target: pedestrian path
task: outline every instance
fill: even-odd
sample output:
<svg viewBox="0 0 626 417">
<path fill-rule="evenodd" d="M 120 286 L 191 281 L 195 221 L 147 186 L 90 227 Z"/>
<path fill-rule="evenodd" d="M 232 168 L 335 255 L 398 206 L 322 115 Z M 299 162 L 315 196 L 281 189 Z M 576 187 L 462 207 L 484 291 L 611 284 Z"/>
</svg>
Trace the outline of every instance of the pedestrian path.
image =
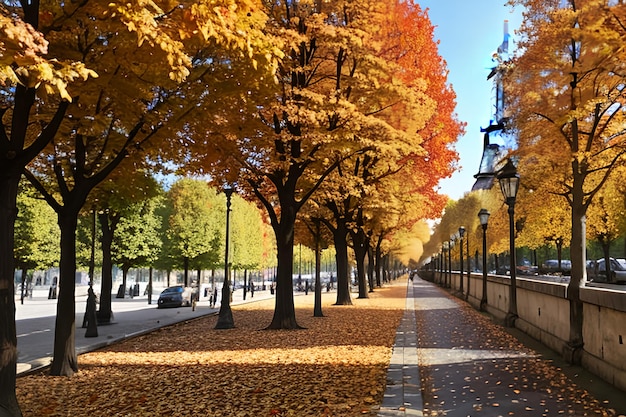
<svg viewBox="0 0 626 417">
<path fill-rule="evenodd" d="M 406 310 L 397 331 L 391 360 L 387 375 L 387 385 L 383 401 L 378 413 L 378 417 L 431 416 L 465 417 L 470 416 L 558 416 L 623 415 L 625 401 L 593 400 L 585 391 L 594 389 L 597 378 L 579 378 L 582 369 L 572 373 L 574 381 L 567 376 L 544 351 L 529 348 L 505 329 L 466 303 L 431 283 L 416 277 L 414 281 L 408 281 Z M 604 384 L 600 393 L 607 394 L 608 385 Z M 595 410 L 606 410 L 605 414 Z"/>
<path fill-rule="evenodd" d="M 387 376 L 387 382 L 385 394 L 378 415 L 380 417 L 409 416 L 423 416 L 420 379 L 417 354 L 417 335 L 414 294 L 414 287 L 410 280 L 407 290 L 406 308 L 397 331 Z"/>
</svg>

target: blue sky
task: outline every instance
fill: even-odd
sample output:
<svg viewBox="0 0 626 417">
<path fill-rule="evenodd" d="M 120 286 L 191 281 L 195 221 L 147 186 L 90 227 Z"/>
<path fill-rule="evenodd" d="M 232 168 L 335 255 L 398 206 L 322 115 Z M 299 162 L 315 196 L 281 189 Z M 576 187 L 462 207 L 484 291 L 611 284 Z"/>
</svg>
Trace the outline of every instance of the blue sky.
<svg viewBox="0 0 626 417">
<path fill-rule="evenodd" d="M 459 138 L 456 148 L 460 157 L 459 164 L 461 169 L 451 177 L 440 182 L 441 192 L 456 200 L 470 190 L 475 180 L 472 175 L 477 174 L 482 153 L 483 135 L 479 128 L 488 126 L 494 112 L 493 85 L 487 78 L 493 64 L 491 57 L 503 40 L 503 27 L 505 19 L 509 21 L 509 33 L 513 36 L 508 46 L 511 53 L 515 47 L 515 39 L 514 30 L 518 28 L 521 22 L 521 12 L 505 5 L 503 0 L 415 0 L 424 9 L 428 9 L 428 14 L 432 23 L 435 27 L 435 39 L 440 41 L 439 52 L 446 62 L 449 71 L 448 80 L 457 95 L 457 106 L 456 110 L 459 120 L 467 123 L 465 135 Z"/>
</svg>

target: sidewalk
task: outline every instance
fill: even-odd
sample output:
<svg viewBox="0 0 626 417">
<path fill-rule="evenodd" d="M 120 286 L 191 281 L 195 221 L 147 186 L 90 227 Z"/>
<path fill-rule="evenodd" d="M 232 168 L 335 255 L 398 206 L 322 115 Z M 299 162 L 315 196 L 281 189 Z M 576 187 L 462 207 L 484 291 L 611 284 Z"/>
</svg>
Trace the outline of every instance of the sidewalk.
<svg viewBox="0 0 626 417">
<path fill-rule="evenodd" d="M 483 416 L 549 416 L 626 415 L 626 395 L 580 368 L 563 363 L 556 354 L 514 329 L 506 329 L 492 322 L 489 318 L 435 285 L 416 277 L 414 282 L 408 281 L 406 311 L 398 329 L 387 377 L 387 387 L 378 417 L 410 416 L 447 416 L 452 417 Z M 594 401 L 584 394 L 586 390 L 599 401 Z M 606 410 L 605 414 L 593 413 L 596 409 Z"/>
<path fill-rule="evenodd" d="M 418 364 L 417 345 L 418 341 L 415 309 L 414 286 L 412 281 L 408 281 L 406 304 L 406 309 L 396 333 L 396 337 L 387 374 L 387 386 L 378 416 L 383 417 L 406 416 L 423 416 L 423 407 L 421 393 L 421 385 Z"/>
</svg>

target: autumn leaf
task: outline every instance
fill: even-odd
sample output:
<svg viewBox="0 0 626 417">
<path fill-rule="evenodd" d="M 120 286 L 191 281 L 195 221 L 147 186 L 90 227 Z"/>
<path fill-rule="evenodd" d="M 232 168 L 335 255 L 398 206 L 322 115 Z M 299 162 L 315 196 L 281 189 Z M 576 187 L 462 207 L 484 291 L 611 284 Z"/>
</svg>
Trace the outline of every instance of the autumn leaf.
<svg viewBox="0 0 626 417">
<path fill-rule="evenodd" d="M 52 415 L 61 412 L 65 415 L 92 417 L 118 415 L 146 416 L 163 415 L 196 416 L 200 415 L 261 417 L 266 416 L 294 417 L 315 416 L 375 416 L 383 396 L 387 370 L 396 329 L 405 307 L 406 279 L 381 289 L 365 300 L 356 300 L 352 307 L 334 306 L 334 293 L 323 293 L 325 318 L 312 317 L 314 294 L 295 298 L 297 314 L 306 329 L 295 331 L 260 331 L 260 325 L 269 321 L 273 311 L 273 299 L 233 307 L 237 328 L 226 331 L 213 331 L 217 317 L 212 316 L 164 328 L 104 349 L 79 356 L 80 371 L 71 378 L 50 377 L 43 373 L 19 378 L 17 382 L 17 395 L 25 417 Z M 354 331 L 354 323 L 359 323 L 359 331 Z"/>
</svg>

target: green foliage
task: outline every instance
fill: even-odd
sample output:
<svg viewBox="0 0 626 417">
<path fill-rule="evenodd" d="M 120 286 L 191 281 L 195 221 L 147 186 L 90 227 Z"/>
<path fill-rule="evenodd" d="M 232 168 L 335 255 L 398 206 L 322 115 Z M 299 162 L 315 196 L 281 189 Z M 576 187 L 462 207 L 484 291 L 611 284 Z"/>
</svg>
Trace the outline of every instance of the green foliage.
<svg viewBox="0 0 626 417">
<path fill-rule="evenodd" d="M 17 267 L 21 269 L 36 270 L 43 270 L 58 264 L 60 253 L 59 245 L 60 233 L 55 212 L 51 209 L 45 201 L 38 197 L 32 189 L 23 182 L 23 188 L 17 199 L 18 217 L 15 226 L 15 236 L 14 255 Z"/>
<path fill-rule="evenodd" d="M 230 257 L 233 269 L 246 269 L 250 270 L 258 268 L 262 265 L 264 253 L 265 241 L 268 237 L 265 233 L 263 220 L 260 211 L 256 206 L 237 195 L 232 195 L 232 201 L 231 224 L 231 241 L 230 250 L 232 251 Z M 273 240 L 273 236 L 269 237 Z"/>
<path fill-rule="evenodd" d="M 185 258 L 191 261 L 191 266 L 195 269 L 214 268 L 218 261 L 225 228 L 225 203 L 222 195 L 218 195 L 205 181 L 183 178 L 174 183 L 168 194 L 172 210 L 167 220 L 168 226 L 167 236 L 169 240 L 170 257 L 178 260 L 174 265 L 181 266 Z"/>
<path fill-rule="evenodd" d="M 112 247 L 112 253 L 113 261 L 119 265 L 123 270 L 127 270 L 131 267 L 150 267 L 156 259 L 161 249 L 162 243 L 159 235 L 162 219 L 157 213 L 157 209 L 162 203 L 162 197 L 153 197 L 130 205 L 123 211 L 114 236 Z"/>
<path fill-rule="evenodd" d="M 85 211 L 79 215 L 76 233 L 76 259 L 77 267 L 81 269 L 88 269 L 90 264 L 92 247 L 94 244 L 94 265 L 102 265 L 101 234 L 100 227 L 96 217 L 95 232 L 95 241 L 92 243 L 92 229 L 94 220 L 93 211 Z"/>
</svg>

